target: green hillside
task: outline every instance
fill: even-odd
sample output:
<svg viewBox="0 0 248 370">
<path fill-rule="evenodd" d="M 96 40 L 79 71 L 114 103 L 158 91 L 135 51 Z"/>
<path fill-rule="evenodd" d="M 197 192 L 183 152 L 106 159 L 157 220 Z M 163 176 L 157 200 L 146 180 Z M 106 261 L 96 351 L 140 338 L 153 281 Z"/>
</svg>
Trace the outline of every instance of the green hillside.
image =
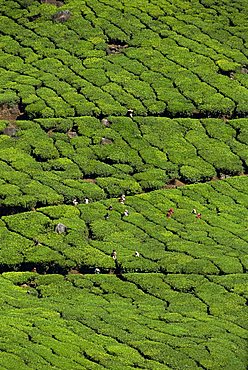
<svg viewBox="0 0 248 370">
<path fill-rule="evenodd" d="M 53 0 L 35 1 L 31 0 L 6 1 L 2 0 L 0 26 L 2 52 L 0 62 L 1 73 L 0 86 L 1 91 L 0 102 L 12 104 L 20 101 L 26 116 L 30 118 L 37 117 L 45 118 L 90 115 L 124 115 L 128 109 L 133 109 L 136 115 L 147 115 L 186 116 L 199 113 L 206 115 L 231 114 L 245 116 L 248 108 L 247 75 L 248 56 L 247 49 L 247 8 L 243 2 L 238 0 L 231 4 L 229 0 L 178 1 L 156 0 L 152 1 L 78 0 L 68 0 L 64 2 Z"/>
<path fill-rule="evenodd" d="M 247 277 L 242 274 L 231 274 L 224 276 L 185 274 L 126 274 L 121 279 L 113 275 L 69 275 L 65 277 L 58 275 L 46 275 L 42 276 L 32 273 L 9 272 L 2 275 L 0 283 L 2 305 L 1 314 L 1 347 L 0 360 L 2 369 L 76 369 L 155 369 L 246 369 L 247 353 L 247 330 L 245 330 L 245 296 L 247 299 Z"/>
<path fill-rule="evenodd" d="M 111 251 L 116 249 L 122 272 L 152 272 L 210 274 L 219 275 L 245 272 L 248 267 L 247 253 L 248 241 L 247 227 L 248 215 L 248 178 L 244 176 L 220 181 L 215 181 L 204 184 L 191 185 L 174 189 L 155 191 L 144 194 L 127 197 L 124 205 L 114 198 L 88 204 L 51 206 L 39 208 L 35 211 L 23 212 L 1 217 L 1 238 L 2 242 L 1 261 L 4 269 L 32 268 L 36 264 L 39 272 L 50 271 L 57 272 L 61 270 L 65 271 L 70 268 L 76 268 L 86 272 L 93 272 L 95 267 L 103 268 L 103 273 L 115 268 L 115 262 L 111 257 Z M 56 226 L 61 223 L 67 228 L 63 233 L 56 232 Z M 199 219 L 191 212 L 194 208 L 203 216 Z M 172 217 L 167 217 L 167 212 L 171 208 L 175 209 Z M 140 254 L 140 259 L 134 256 L 136 249 Z M 129 216 L 124 216 L 125 208 L 129 211 Z M 110 204 L 113 209 L 108 211 Z"/>
<path fill-rule="evenodd" d="M 248 11 L 247 2 L 223 0 L 16 0 L 0 1 L 0 314 L 0 370 L 135 370 L 248 370 L 247 338 L 248 258 Z"/>
</svg>

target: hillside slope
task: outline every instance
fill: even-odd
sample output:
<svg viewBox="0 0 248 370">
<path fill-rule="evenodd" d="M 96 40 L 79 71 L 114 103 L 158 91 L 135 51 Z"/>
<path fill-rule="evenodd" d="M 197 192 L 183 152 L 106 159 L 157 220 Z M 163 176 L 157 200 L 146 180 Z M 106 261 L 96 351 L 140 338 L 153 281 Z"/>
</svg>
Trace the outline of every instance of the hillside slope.
<svg viewBox="0 0 248 370">
<path fill-rule="evenodd" d="M 240 0 L 231 3 L 227 0 L 137 0 L 133 1 L 97 0 L 0 0 L 0 301 L 0 369 L 7 370 L 161 369 L 168 370 L 246 370 L 248 365 L 247 347 L 248 327 L 247 323 L 248 171 L 248 92 L 247 5 Z"/>
</svg>

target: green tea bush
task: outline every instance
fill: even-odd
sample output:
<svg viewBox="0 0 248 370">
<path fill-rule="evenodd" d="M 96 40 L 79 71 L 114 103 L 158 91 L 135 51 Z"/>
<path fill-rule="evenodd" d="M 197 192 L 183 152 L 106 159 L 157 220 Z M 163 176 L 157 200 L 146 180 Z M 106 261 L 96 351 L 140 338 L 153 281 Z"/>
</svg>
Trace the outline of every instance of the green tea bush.
<svg viewBox="0 0 248 370">
<path fill-rule="evenodd" d="M 164 186 L 167 181 L 169 177 L 167 176 L 163 170 L 157 169 L 152 169 L 134 175 L 133 177 L 137 180 L 138 180 L 141 187 L 146 190 L 153 189 L 158 189 Z"/>
<path fill-rule="evenodd" d="M 23 284 L 36 278 L 37 277 L 37 273 L 33 272 L 15 272 L 11 271 L 13 272 L 6 272 L 1 275 L 6 279 L 9 280 L 15 284 L 16 285 L 18 285 Z"/>
<path fill-rule="evenodd" d="M 226 274 L 238 273 L 242 273 L 243 272 L 243 268 L 240 262 L 237 258 L 229 256 L 223 256 L 219 257 L 215 256 L 212 259 L 212 260 L 217 267 L 223 272 Z"/>
<path fill-rule="evenodd" d="M 139 184 L 135 181 L 131 179 L 125 180 L 120 179 L 112 177 L 113 178 L 97 178 L 96 182 L 108 195 L 112 197 L 116 197 L 124 193 L 129 194 L 141 193 L 141 188 Z"/>
<path fill-rule="evenodd" d="M 199 150 L 199 155 L 204 159 L 214 165 L 214 167 L 220 171 L 221 173 L 234 174 L 238 174 L 242 173 L 242 164 L 239 158 L 230 151 L 223 143 L 218 146 L 218 150 L 217 148 L 213 151 L 210 146 L 208 149 Z"/>
<path fill-rule="evenodd" d="M 74 217 L 79 215 L 81 213 L 80 212 L 77 207 L 66 205 L 56 205 L 58 206 L 54 206 L 44 207 L 36 210 L 48 216 L 49 216 L 50 219 L 58 219 L 62 217 L 70 218 L 74 218 Z"/>
<path fill-rule="evenodd" d="M 87 160 L 83 162 L 81 162 L 81 168 L 85 176 L 93 178 L 95 178 L 99 176 L 101 177 L 105 177 L 117 175 L 116 170 L 110 165 L 101 161 L 92 159 L 91 160 Z"/>
<path fill-rule="evenodd" d="M 10 196 L 21 196 L 22 193 L 19 187 L 15 185 L 9 184 L 3 184 L 1 185 L 0 186 L 0 195 L 2 199 L 3 199 Z"/>
<path fill-rule="evenodd" d="M 24 258 L 23 257 L 23 252 L 24 250 L 28 250 L 30 246 L 30 241 L 29 241 L 25 238 L 15 233 L 9 232 L 7 233 L 5 229 L 5 231 L 1 236 L 2 244 L 2 249 L 0 253 L 1 259 L 1 263 L 6 266 L 14 266 L 19 264 L 23 262 Z"/>
<path fill-rule="evenodd" d="M 156 148 L 151 147 L 148 149 L 144 149 L 140 150 L 140 154 L 146 163 L 147 163 L 160 168 L 164 169 L 168 168 L 166 166 L 167 158 L 166 154 Z"/>
<path fill-rule="evenodd" d="M 223 276 L 217 277 L 213 277 L 211 278 L 213 281 L 222 285 L 228 290 L 230 291 L 230 290 L 237 294 L 246 296 L 247 294 L 247 288 L 246 284 L 247 280 L 247 276 L 241 273 L 236 273 L 238 274 L 230 274 Z"/>
<path fill-rule="evenodd" d="M 76 189 L 75 193 L 77 193 L 78 199 L 82 201 L 87 197 L 92 201 L 95 201 L 100 200 L 105 198 L 106 196 L 103 189 L 100 188 L 97 184 L 90 182 L 79 181 L 71 180 L 64 180 L 63 183 L 67 186 L 73 189 L 73 188 Z"/>
<path fill-rule="evenodd" d="M 64 256 L 62 256 L 60 252 L 54 250 L 44 245 L 42 245 L 38 247 L 40 248 L 34 247 L 30 248 L 27 252 L 26 257 L 26 261 L 27 261 L 34 264 L 41 264 L 41 260 L 42 261 L 42 265 L 46 268 L 49 264 L 56 264 L 60 266 L 62 270 L 63 268 L 67 269 L 73 266 L 74 264 L 71 260 L 66 260 Z"/>
<path fill-rule="evenodd" d="M 12 230 L 18 232 L 22 235 L 28 236 L 30 238 L 35 238 L 38 233 L 46 232 L 49 227 L 50 223 L 50 219 L 44 215 L 41 214 L 37 212 L 27 212 L 20 215 L 18 215 L 4 216 L 3 220 L 4 220 L 8 227 Z"/>
<path fill-rule="evenodd" d="M 63 119 L 55 118 L 49 118 L 45 119 L 39 118 L 40 119 L 35 119 L 34 122 L 38 123 L 44 131 L 49 131 L 49 129 L 54 130 L 57 132 L 63 132 L 65 133 L 72 128 L 73 123 L 72 119 L 68 118 L 61 120 Z"/>
<path fill-rule="evenodd" d="M 239 64 L 228 60 L 225 60 L 221 59 L 216 61 L 217 66 L 219 67 L 222 72 L 231 72 L 237 70 L 237 69 L 239 66 Z"/>
<path fill-rule="evenodd" d="M 0 357 L 1 362 L 5 368 L 10 369 L 12 368 L 10 367 L 18 366 L 19 369 L 20 367 L 20 370 L 28 370 L 29 368 L 20 357 L 15 354 L 6 352 L 4 351 L 5 352 L 1 352 Z"/>
<path fill-rule="evenodd" d="M 43 167 L 46 171 L 50 171 L 60 175 L 61 178 L 72 179 L 79 179 L 81 176 L 81 172 L 77 165 L 67 158 L 59 158 L 55 159 L 52 159 L 46 163 Z"/>
<path fill-rule="evenodd" d="M 42 113 L 46 108 L 46 104 L 44 101 L 44 100 L 37 98 L 39 99 L 34 98 L 36 99 L 32 102 L 25 102 L 29 104 L 26 106 L 26 110 L 28 117 L 32 119 L 33 118 L 37 116 L 35 115 L 41 115 L 41 111 Z M 53 117 L 53 114 L 51 114 L 51 117 Z"/>
<path fill-rule="evenodd" d="M 214 119 L 206 119 L 201 121 L 206 129 L 208 135 L 212 138 L 218 139 L 227 143 L 233 138 L 234 138 L 236 134 L 234 129 L 229 125 L 227 125 L 222 121 L 224 120 Z"/>
<path fill-rule="evenodd" d="M 57 204 L 59 203 L 64 199 L 52 189 L 49 187 L 39 183 L 40 182 L 34 181 L 30 181 L 29 184 L 25 185 L 22 190 L 24 194 L 31 196 L 33 195 L 33 198 L 36 199 L 37 204 L 39 202 L 43 204 L 43 205 L 50 204 Z"/>
<path fill-rule="evenodd" d="M 3 93 L 0 94 L 0 105 L 4 104 L 13 105 L 19 101 L 17 100 L 19 100 L 17 95 L 14 91 L 8 90 Z"/>
<path fill-rule="evenodd" d="M 206 180 L 209 180 L 216 175 L 216 173 L 214 169 L 207 163 L 206 164 L 204 163 L 202 167 L 196 167 L 184 165 L 180 167 L 179 174 L 180 172 L 180 178 L 184 181 L 188 183 L 195 183 Z"/>
</svg>

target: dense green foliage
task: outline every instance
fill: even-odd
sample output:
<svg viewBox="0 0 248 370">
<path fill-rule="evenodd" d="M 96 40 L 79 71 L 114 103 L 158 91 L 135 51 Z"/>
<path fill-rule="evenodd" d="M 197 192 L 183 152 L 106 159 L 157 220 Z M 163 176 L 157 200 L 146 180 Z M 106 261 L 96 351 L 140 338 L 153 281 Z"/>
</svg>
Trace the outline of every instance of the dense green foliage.
<svg viewBox="0 0 248 370">
<path fill-rule="evenodd" d="M 238 114 L 245 117 L 248 110 L 247 74 L 244 73 L 244 66 L 248 65 L 246 7 L 241 0 L 237 0 L 231 5 L 229 0 L 213 1 L 174 1 L 162 0 L 128 2 L 130 1 L 67 0 L 59 11 L 70 11 L 70 17 L 64 22 L 54 21 L 54 16 L 58 11 L 57 4 L 41 3 L 37 0 L 6 1 L 1 0 L 0 39 L 2 52 L 0 60 L 0 103 L 6 102 L 10 104 L 21 101 L 29 118 L 36 117 L 62 117 L 86 115 L 124 115 L 130 107 L 138 115 L 146 115 L 163 114 L 173 116 L 186 116 L 198 113 L 207 114 Z"/>
<path fill-rule="evenodd" d="M 29 209 L 37 205 L 48 205 L 65 203 L 70 204 L 75 197 L 82 202 L 86 196 L 92 201 L 108 197 L 118 196 L 123 193 L 134 194 L 162 188 L 175 178 L 187 183 L 197 183 L 217 177 L 243 174 L 248 166 L 247 131 L 248 119 L 234 119 L 226 123 L 220 119 L 192 119 L 186 118 L 170 119 L 162 117 L 136 117 L 132 118 L 111 116 L 108 120 L 111 127 L 105 127 L 100 120 L 92 117 L 85 117 L 70 119 L 37 119 L 33 121 L 17 120 L 15 136 L 1 135 L 0 160 L 0 192 L 3 206 L 17 206 Z M 9 126 L 7 121 L 0 121 L 0 130 L 4 133 Z"/>
<path fill-rule="evenodd" d="M 245 301 L 247 297 L 247 277 L 239 274 L 218 277 L 198 275 L 126 274 L 123 281 L 112 275 L 69 275 L 65 277 L 58 275 L 39 276 L 35 273 L 19 273 L 7 272 L 0 279 L 0 286 L 2 305 L 1 314 L 1 328 L 0 361 L 1 367 L 12 370 L 17 367 L 22 370 L 35 369 L 42 370 L 50 368 L 79 370 L 84 369 L 132 369 L 136 368 L 147 369 L 210 369 L 245 370 L 247 357 L 245 321 Z"/>
<path fill-rule="evenodd" d="M 0 228 L 2 245 L 1 260 L 4 266 L 10 265 L 14 268 L 26 263 L 31 266 L 37 264 L 42 272 L 44 262 L 48 267 L 48 272 L 59 266 L 64 269 L 77 267 L 83 271 L 94 271 L 94 267 L 110 270 L 115 268 L 114 262 L 110 255 L 113 249 L 117 250 L 119 264 L 121 263 L 123 272 L 149 272 L 162 271 L 166 273 L 186 273 L 219 275 L 245 272 L 247 268 L 247 254 L 248 240 L 247 236 L 248 204 L 248 178 L 244 176 L 204 184 L 192 185 L 170 190 L 163 190 L 127 197 L 124 205 L 120 204 L 116 198 L 87 204 L 51 206 L 39 208 L 35 211 L 21 213 L 2 217 L 2 224 Z M 59 222 L 67 227 L 66 232 L 59 234 L 54 230 Z M 171 218 L 166 217 L 167 211 L 171 207 L 175 210 Z M 200 220 L 191 210 L 195 209 L 203 215 Z M 125 209 L 129 209 L 129 217 L 123 216 Z M 133 256 L 137 249 L 140 254 L 140 259 Z M 106 211 L 111 203 L 113 210 Z M 103 217 L 109 212 L 108 220 Z"/>
<path fill-rule="evenodd" d="M 240 0 L 119 0 L 0 0 L 0 322 L 0 370 L 129 370 L 133 369 L 174 370 L 247 370 L 248 232 L 248 64 L 247 3 Z"/>
</svg>

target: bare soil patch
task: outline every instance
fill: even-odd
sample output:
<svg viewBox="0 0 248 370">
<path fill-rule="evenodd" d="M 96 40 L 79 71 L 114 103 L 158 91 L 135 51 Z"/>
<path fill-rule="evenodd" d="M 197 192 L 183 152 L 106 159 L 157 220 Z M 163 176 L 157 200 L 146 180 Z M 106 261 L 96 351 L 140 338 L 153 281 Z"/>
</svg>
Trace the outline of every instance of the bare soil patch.
<svg viewBox="0 0 248 370">
<path fill-rule="evenodd" d="M 18 104 L 16 104 L 12 106 L 6 105 L 8 104 L 4 104 L 0 106 L 0 119 L 3 120 L 15 121 L 17 118 L 23 114 L 20 110 Z"/>
<path fill-rule="evenodd" d="M 176 188 L 179 187 L 187 185 L 181 181 L 177 179 L 173 179 L 163 188 L 170 189 Z"/>
</svg>

